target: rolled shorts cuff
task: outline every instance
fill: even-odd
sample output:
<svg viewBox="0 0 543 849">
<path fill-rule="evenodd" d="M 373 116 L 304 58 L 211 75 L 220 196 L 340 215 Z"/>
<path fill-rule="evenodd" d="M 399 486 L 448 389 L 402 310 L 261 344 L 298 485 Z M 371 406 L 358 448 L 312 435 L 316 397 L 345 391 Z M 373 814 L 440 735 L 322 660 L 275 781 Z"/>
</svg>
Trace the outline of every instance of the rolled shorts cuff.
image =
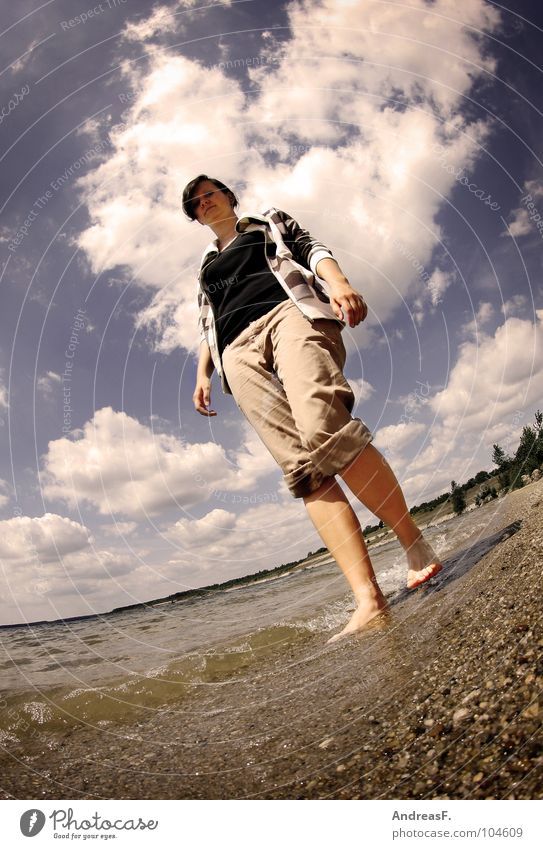
<svg viewBox="0 0 543 849">
<path fill-rule="evenodd" d="M 373 438 L 373 434 L 360 418 L 353 418 L 339 430 L 333 434 L 315 450 L 308 452 L 314 467 L 320 471 L 324 477 L 333 476 L 354 460 Z"/>
</svg>

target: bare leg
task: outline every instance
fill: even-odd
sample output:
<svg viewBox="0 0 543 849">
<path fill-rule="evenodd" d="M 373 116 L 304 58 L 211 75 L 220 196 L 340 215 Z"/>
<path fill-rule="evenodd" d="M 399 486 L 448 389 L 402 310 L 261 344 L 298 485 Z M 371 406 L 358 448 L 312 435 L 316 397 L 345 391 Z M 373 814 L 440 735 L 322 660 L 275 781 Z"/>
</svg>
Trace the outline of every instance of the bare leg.
<svg viewBox="0 0 543 849">
<path fill-rule="evenodd" d="M 421 584 L 440 571 L 442 567 L 436 554 L 426 541 L 409 513 L 401 488 L 386 458 L 370 442 L 355 459 L 339 473 L 351 490 L 368 509 L 394 530 L 407 554 L 408 566 L 407 586 L 411 589 Z"/>
<path fill-rule="evenodd" d="M 328 549 L 342 570 L 355 596 L 357 608 L 350 621 L 342 632 L 331 638 L 328 643 L 360 630 L 379 614 L 388 609 L 388 605 L 378 585 L 361 529 L 359 521 L 343 491 L 335 479 L 331 477 L 326 479 L 320 487 L 304 499 L 309 515 Z"/>
</svg>

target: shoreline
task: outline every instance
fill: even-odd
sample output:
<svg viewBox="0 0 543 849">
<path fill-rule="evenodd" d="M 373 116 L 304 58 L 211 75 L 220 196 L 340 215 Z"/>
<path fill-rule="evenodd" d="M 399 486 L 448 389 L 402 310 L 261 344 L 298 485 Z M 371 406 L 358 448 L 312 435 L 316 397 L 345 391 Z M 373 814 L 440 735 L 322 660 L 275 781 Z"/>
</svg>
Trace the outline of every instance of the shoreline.
<svg viewBox="0 0 543 849">
<path fill-rule="evenodd" d="M 456 551 L 443 552 L 444 568 L 432 581 L 413 592 L 402 593 L 393 603 L 393 623 L 381 631 L 373 630 L 326 647 L 323 633 L 310 634 L 296 647 L 281 639 L 257 664 L 226 681 L 195 688 L 173 708 L 149 710 L 142 721 L 114 728 L 77 728 L 45 747 L 38 742 L 2 755 L 1 798 L 146 799 L 380 799 L 541 798 L 543 787 L 543 750 L 541 736 L 542 649 L 541 568 L 543 564 L 543 479 L 488 504 L 485 531 L 469 536 Z"/>
</svg>

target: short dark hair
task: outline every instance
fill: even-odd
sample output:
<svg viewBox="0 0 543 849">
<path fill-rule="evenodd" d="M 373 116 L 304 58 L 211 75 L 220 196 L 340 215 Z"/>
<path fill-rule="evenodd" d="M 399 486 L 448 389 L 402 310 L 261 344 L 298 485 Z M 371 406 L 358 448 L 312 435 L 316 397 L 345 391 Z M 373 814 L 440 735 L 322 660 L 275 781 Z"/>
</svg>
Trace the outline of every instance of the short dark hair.
<svg viewBox="0 0 543 849">
<path fill-rule="evenodd" d="M 190 220 L 196 220 L 196 216 L 193 207 L 193 202 L 195 198 L 197 186 L 204 181 L 209 181 L 228 196 L 232 204 L 234 210 L 239 204 L 237 197 L 231 189 L 219 180 L 204 174 L 199 174 L 186 185 L 183 191 L 182 198 L 182 202 L 183 210 Z"/>
</svg>

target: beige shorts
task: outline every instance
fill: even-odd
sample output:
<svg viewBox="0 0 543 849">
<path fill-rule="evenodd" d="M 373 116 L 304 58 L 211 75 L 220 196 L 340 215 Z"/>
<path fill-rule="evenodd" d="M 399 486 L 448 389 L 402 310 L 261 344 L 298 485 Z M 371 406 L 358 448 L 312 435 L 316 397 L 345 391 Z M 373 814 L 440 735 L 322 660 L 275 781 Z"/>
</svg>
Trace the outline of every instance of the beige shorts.
<svg viewBox="0 0 543 849">
<path fill-rule="evenodd" d="M 374 436 L 363 421 L 350 415 L 355 401 L 354 394 L 343 374 L 346 357 L 340 322 L 325 317 L 309 321 L 289 298 L 275 306 L 266 314 L 248 325 L 222 352 L 222 365 L 236 404 L 251 424 L 282 470 L 290 493 L 296 498 L 309 494 L 355 459 Z"/>
</svg>

